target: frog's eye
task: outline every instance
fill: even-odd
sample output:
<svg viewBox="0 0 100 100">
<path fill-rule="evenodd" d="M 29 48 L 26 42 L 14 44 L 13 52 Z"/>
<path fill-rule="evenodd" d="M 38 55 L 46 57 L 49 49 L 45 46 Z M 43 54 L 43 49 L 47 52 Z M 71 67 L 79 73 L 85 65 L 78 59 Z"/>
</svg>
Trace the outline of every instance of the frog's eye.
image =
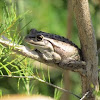
<svg viewBox="0 0 100 100">
<path fill-rule="evenodd" d="M 37 35 L 37 41 L 41 41 L 43 38 L 43 36 L 41 35 Z"/>
</svg>

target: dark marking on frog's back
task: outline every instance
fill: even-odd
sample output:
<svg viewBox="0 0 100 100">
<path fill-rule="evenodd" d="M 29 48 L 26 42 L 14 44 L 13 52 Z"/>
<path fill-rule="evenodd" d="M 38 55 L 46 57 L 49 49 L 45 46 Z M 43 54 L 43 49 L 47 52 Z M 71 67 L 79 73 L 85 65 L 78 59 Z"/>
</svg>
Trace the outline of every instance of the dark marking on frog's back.
<svg viewBox="0 0 100 100">
<path fill-rule="evenodd" d="M 42 31 L 38 31 L 35 29 L 31 29 L 30 32 L 35 35 L 35 34 L 38 35 L 36 34 L 42 35 L 48 38 L 54 39 L 60 41 L 71 44 L 73 46 L 79 49 L 77 45 L 76 45 L 72 42 L 66 38 L 65 38 L 62 36 L 61 36 L 54 34 L 47 33 Z"/>
</svg>

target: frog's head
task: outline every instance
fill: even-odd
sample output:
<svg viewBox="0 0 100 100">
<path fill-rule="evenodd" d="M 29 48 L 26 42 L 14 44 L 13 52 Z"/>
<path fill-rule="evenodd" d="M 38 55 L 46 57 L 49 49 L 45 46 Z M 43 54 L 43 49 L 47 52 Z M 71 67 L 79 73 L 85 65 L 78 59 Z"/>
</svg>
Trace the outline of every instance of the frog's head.
<svg viewBox="0 0 100 100">
<path fill-rule="evenodd" d="M 49 41 L 47 37 L 44 36 L 43 32 L 35 30 L 36 29 L 31 29 L 29 34 L 25 37 L 25 41 L 30 44 L 32 45 L 37 49 L 41 49 L 53 51 L 53 47 L 51 42 Z"/>
</svg>

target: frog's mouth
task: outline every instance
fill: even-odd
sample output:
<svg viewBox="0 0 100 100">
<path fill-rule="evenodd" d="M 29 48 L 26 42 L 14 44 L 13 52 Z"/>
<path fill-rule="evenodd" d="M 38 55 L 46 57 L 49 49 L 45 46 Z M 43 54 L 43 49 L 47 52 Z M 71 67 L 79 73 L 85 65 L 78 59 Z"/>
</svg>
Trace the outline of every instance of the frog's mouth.
<svg viewBox="0 0 100 100">
<path fill-rule="evenodd" d="M 45 46 L 45 43 L 42 41 L 38 41 L 40 42 L 31 40 L 26 40 L 27 43 L 34 46 Z"/>
</svg>

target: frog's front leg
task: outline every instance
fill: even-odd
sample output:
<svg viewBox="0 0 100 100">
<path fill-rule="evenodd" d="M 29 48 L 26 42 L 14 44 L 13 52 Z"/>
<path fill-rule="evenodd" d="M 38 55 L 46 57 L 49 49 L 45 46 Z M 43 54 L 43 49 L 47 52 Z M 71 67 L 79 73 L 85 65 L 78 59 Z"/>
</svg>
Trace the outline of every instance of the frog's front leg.
<svg viewBox="0 0 100 100">
<path fill-rule="evenodd" d="M 58 54 L 54 52 L 44 52 L 46 53 L 42 53 L 43 60 L 44 59 L 47 61 L 52 61 L 56 63 L 59 63 L 61 60 L 61 56 Z"/>
<path fill-rule="evenodd" d="M 52 52 L 52 56 L 55 63 L 57 63 L 61 62 L 61 56 L 55 52 Z"/>
</svg>

